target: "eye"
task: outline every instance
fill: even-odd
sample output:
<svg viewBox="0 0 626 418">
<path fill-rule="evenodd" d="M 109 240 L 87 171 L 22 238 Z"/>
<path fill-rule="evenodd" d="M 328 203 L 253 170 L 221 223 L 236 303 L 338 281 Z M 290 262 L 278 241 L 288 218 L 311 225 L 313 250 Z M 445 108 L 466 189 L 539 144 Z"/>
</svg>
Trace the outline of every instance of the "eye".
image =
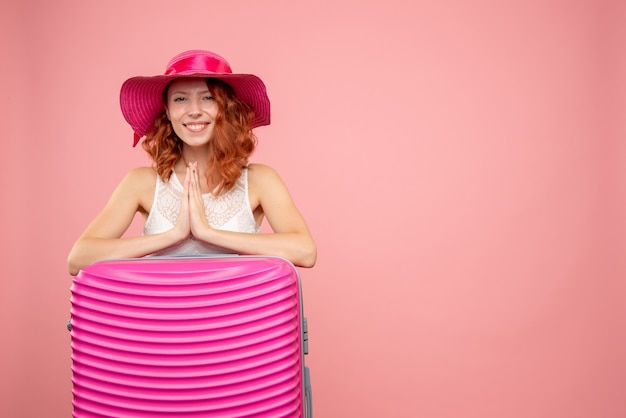
<svg viewBox="0 0 626 418">
<path fill-rule="evenodd" d="M 210 95 L 206 95 L 208 96 L 204 96 L 203 99 L 204 100 L 214 100 L 214 97 Z"/>
<path fill-rule="evenodd" d="M 183 97 L 175 97 L 171 100 L 174 102 L 181 102 L 185 100 L 185 98 Z"/>
</svg>

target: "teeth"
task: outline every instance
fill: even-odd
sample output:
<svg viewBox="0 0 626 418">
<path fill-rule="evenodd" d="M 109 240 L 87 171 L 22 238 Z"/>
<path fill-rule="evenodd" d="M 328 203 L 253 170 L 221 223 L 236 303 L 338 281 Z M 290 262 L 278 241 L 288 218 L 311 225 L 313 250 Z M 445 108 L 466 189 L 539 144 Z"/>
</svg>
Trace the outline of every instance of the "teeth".
<svg viewBox="0 0 626 418">
<path fill-rule="evenodd" d="M 207 124 L 188 124 L 186 125 L 188 129 L 196 131 L 203 129 L 206 125 Z"/>
</svg>

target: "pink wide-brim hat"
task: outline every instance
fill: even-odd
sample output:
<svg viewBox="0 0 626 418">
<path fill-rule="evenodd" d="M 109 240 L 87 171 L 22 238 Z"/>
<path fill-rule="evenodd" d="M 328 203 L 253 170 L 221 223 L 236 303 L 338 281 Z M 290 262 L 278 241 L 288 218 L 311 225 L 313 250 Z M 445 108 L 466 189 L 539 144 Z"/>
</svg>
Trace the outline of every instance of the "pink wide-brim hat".
<svg viewBox="0 0 626 418">
<path fill-rule="evenodd" d="M 213 52 L 202 50 L 189 50 L 176 55 L 167 65 L 164 75 L 131 77 L 122 84 L 120 95 L 120 105 L 124 117 L 134 131 L 134 146 L 150 131 L 157 116 L 164 109 L 163 94 L 165 88 L 173 79 L 185 77 L 189 78 L 196 77 L 220 79 L 230 85 L 239 99 L 252 107 L 255 115 L 252 125 L 253 128 L 270 124 L 270 102 L 266 92 L 266 87 L 260 78 L 251 74 L 234 74 L 229 64 L 224 58 Z"/>
</svg>

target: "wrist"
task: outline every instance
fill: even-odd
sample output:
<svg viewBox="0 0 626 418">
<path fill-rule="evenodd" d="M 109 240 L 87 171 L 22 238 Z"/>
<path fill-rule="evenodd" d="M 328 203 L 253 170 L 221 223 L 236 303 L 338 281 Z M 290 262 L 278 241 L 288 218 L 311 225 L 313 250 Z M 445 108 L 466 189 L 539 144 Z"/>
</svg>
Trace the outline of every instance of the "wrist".
<svg viewBox="0 0 626 418">
<path fill-rule="evenodd" d="M 208 225 L 202 225 L 198 228 L 192 228 L 191 235 L 197 240 L 202 241 L 207 243 L 211 243 L 214 239 L 215 230 Z"/>
<path fill-rule="evenodd" d="M 189 233 L 184 231 L 177 228 L 173 228 L 163 233 L 167 236 L 168 246 L 177 244 L 189 237 Z"/>
</svg>

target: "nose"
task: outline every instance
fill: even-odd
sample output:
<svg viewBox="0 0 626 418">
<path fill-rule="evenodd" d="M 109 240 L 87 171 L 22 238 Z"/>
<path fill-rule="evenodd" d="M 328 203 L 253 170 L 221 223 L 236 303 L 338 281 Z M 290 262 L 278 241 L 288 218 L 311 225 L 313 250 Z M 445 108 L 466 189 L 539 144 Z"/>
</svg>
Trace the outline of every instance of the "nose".
<svg viewBox="0 0 626 418">
<path fill-rule="evenodd" d="M 200 105 L 199 101 L 195 100 L 190 100 L 188 108 L 188 115 L 191 116 L 196 117 L 200 115 L 201 113 Z"/>
</svg>

